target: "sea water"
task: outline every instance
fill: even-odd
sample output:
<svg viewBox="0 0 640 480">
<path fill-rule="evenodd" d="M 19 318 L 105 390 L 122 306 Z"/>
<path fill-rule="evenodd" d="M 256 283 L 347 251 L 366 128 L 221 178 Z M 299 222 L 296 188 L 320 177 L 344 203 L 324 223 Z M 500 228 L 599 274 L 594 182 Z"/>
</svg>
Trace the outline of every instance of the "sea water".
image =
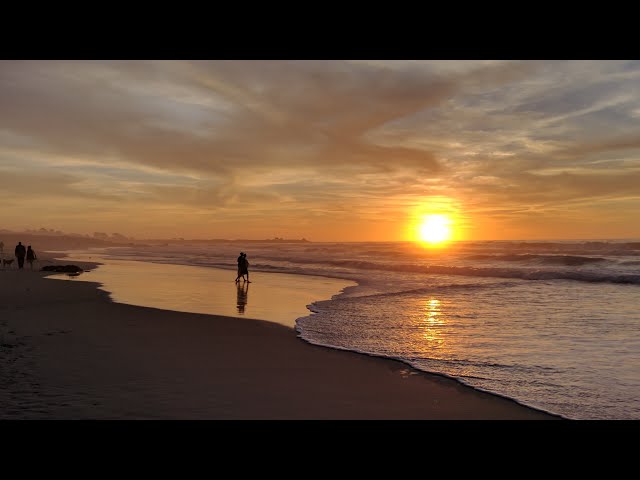
<svg viewBox="0 0 640 480">
<path fill-rule="evenodd" d="M 420 370 L 447 375 L 473 387 L 511 398 L 518 402 L 573 419 L 640 419 L 640 241 L 605 240 L 601 241 L 521 241 L 461 242 L 437 249 L 407 242 L 367 243 L 263 242 L 149 246 L 110 249 L 105 252 L 115 259 L 209 267 L 234 271 L 240 249 L 248 254 L 251 272 L 271 272 L 328 277 L 354 282 L 334 295 L 308 304 L 308 315 L 294 319 L 299 336 L 310 343 L 401 360 Z"/>
</svg>

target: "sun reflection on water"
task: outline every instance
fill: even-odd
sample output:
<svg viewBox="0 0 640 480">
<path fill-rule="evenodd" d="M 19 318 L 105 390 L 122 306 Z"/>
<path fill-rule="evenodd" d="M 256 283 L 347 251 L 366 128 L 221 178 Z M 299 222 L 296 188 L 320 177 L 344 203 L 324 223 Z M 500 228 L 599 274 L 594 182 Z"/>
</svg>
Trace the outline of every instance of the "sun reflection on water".
<svg viewBox="0 0 640 480">
<path fill-rule="evenodd" d="M 424 333 L 424 338 L 429 342 L 430 346 L 434 346 L 441 349 L 444 345 L 444 340 L 441 329 L 441 326 L 446 323 L 442 315 L 442 305 L 440 301 L 432 298 L 425 302 L 423 323 Z"/>
</svg>

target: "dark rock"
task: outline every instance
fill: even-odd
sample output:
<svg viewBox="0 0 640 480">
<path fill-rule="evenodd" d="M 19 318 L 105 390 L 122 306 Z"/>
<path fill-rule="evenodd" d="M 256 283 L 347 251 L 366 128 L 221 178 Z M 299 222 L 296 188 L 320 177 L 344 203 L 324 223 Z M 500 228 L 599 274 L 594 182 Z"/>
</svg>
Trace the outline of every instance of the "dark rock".
<svg viewBox="0 0 640 480">
<path fill-rule="evenodd" d="M 41 271 L 64 272 L 62 273 L 78 273 L 83 271 L 81 268 L 75 265 L 48 265 L 41 268 Z"/>
</svg>

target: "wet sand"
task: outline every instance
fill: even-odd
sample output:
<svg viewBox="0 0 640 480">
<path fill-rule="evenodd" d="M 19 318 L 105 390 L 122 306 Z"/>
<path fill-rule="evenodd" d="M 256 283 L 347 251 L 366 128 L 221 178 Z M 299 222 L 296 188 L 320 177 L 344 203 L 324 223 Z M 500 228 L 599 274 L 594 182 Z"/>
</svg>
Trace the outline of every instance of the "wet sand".
<svg viewBox="0 0 640 480">
<path fill-rule="evenodd" d="M 224 316 L 181 312 L 116 303 L 94 283 L 46 279 L 43 272 L 0 270 L 0 419 L 550 419 L 558 418 L 521 405 L 508 399 L 475 390 L 450 379 L 417 371 L 400 362 L 311 345 L 298 338 L 294 329 L 274 322 Z"/>
</svg>

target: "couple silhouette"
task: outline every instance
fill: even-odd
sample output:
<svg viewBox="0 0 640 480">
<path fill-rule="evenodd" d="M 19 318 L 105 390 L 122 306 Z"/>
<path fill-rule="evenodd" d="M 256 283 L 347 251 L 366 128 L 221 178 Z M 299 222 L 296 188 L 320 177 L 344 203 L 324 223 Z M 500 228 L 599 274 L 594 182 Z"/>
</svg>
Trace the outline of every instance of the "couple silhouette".
<svg viewBox="0 0 640 480">
<path fill-rule="evenodd" d="M 37 258 L 34 251 L 30 245 L 25 249 L 24 245 L 19 241 L 15 248 L 15 252 L 14 252 L 18 262 L 18 269 L 23 269 L 24 265 L 25 255 L 27 261 L 30 265 L 30 266 L 33 271 L 33 263 Z M 4 242 L 0 242 L 0 250 L 3 250 L 4 246 Z M 3 259 L 3 264 L 9 263 L 13 262 L 5 262 Z"/>
<path fill-rule="evenodd" d="M 237 276 L 234 282 L 239 282 L 240 277 L 241 278 L 248 283 L 252 283 L 249 280 L 249 270 L 248 272 L 249 263 L 246 256 L 246 253 L 240 251 L 240 255 L 237 260 L 238 265 L 237 272 Z M 243 277 L 246 275 L 246 279 Z"/>
</svg>

